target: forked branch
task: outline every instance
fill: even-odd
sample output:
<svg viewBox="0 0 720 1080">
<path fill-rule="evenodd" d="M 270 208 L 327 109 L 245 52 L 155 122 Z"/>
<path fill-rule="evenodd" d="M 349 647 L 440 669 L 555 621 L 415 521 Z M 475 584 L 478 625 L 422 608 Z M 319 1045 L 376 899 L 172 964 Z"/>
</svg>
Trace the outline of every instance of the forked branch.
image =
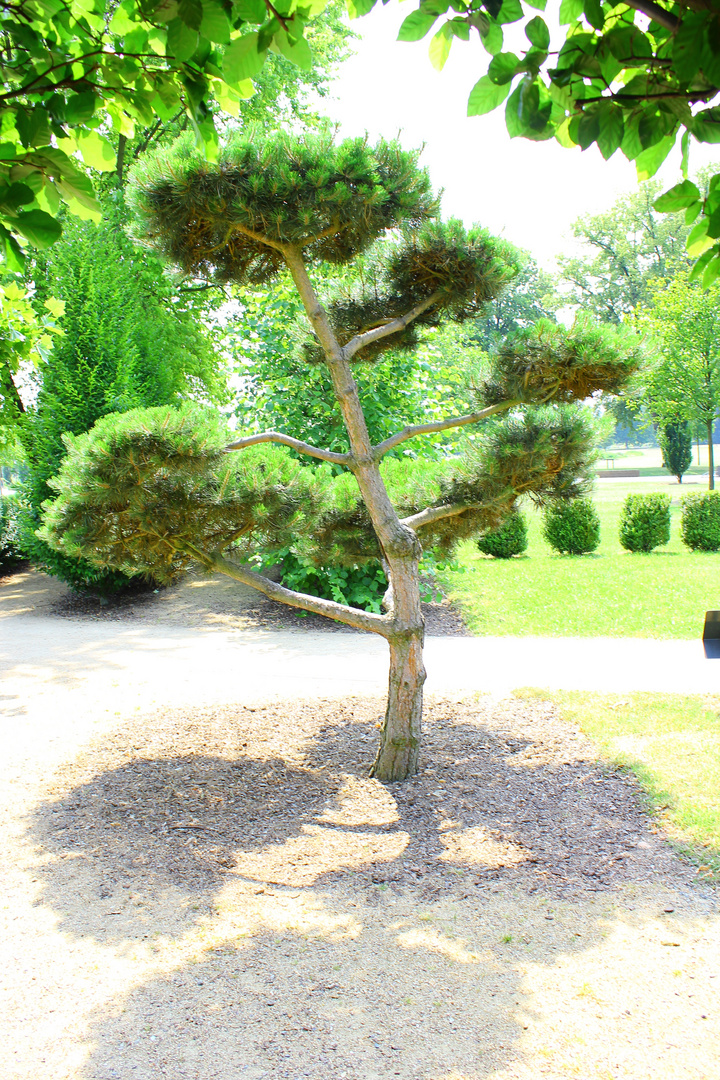
<svg viewBox="0 0 720 1080">
<path fill-rule="evenodd" d="M 519 400 L 510 400 L 486 408 L 475 413 L 449 418 L 439 421 L 409 426 L 398 432 L 374 447 L 373 451 L 375 460 L 379 461 L 388 451 L 403 442 L 418 435 L 432 433 L 477 423 L 488 417 L 516 406 L 523 403 Z"/>
<path fill-rule="evenodd" d="M 303 454 L 336 464 L 347 465 L 351 459 L 351 455 L 344 453 L 338 453 L 318 448 L 280 432 L 268 431 L 236 440 L 224 448 L 226 452 L 241 450 L 249 446 L 269 442 L 281 444 L 290 447 Z"/>
<path fill-rule="evenodd" d="M 404 315 L 365 332 L 354 336 L 343 348 L 345 358 L 349 360 L 357 352 L 369 344 L 404 329 L 425 311 L 437 304 L 443 295 L 442 291 L 438 290 L 429 297 Z"/>
<path fill-rule="evenodd" d="M 259 591 L 269 598 L 283 603 L 287 605 L 328 617 L 359 630 L 372 632 L 388 638 L 392 630 L 392 617 L 351 608 L 333 601 L 308 595 L 290 590 L 257 573 L 230 561 L 219 553 L 208 555 L 193 549 L 193 553 L 208 570 L 215 570 Z"/>
</svg>

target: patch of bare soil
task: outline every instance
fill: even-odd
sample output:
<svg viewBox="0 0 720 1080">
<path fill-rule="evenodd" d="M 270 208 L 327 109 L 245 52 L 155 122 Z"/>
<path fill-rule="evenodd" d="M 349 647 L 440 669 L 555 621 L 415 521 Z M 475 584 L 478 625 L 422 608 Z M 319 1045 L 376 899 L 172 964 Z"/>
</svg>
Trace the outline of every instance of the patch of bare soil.
<svg viewBox="0 0 720 1080">
<path fill-rule="evenodd" d="M 24 975 L 15 990 L 17 1023 L 5 1050 L 9 1080 L 161 1080 L 299 1079 L 534 1080 L 539 1077 L 714 1080 L 718 1075 L 720 921 L 715 894 L 679 861 L 645 814 L 635 781 L 596 763 L 591 746 L 544 702 L 434 699 L 427 704 L 423 767 L 407 784 L 384 786 L 368 777 L 384 703 L 380 700 L 296 701 L 137 716 L 54 776 L 7 865 L 32 893 L 33 906 L 18 910 Z"/>
<path fill-rule="evenodd" d="M 310 613 L 301 614 L 286 605 L 269 600 L 257 591 L 221 575 L 204 576 L 188 575 L 180 584 L 166 588 L 152 589 L 142 587 L 104 599 L 89 593 L 76 593 L 57 580 L 32 570 L 26 569 L 0 580 L 0 618 L 12 614 L 55 615 L 62 618 L 162 623 L 170 625 L 216 627 L 230 629 L 290 629 L 305 632 L 313 631 L 358 634 L 355 630 L 329 619 Z M 469 635 L 458 609 L 447 598 L 436 602 L 423 604 L 427 635 Z"/>
</svg>

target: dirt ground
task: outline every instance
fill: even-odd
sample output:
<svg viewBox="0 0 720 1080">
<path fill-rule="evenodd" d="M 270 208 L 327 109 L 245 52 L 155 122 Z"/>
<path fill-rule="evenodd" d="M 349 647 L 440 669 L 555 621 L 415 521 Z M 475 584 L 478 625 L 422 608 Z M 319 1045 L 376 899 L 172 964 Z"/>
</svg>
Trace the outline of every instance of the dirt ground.
<svg viewBox="0 0 720 1080">
<path fill-rule="evenodd" d="M 717 893 L 675 854 L 645 812 L 635 781 L 598 763 L 588 742 L 539 700 L 449 696 L 427 702 L 422 772 L 407 784 L 384 786 L 366 777 L 383 708 L 381 699 L 262 701 L 111 716 L 88 744 L 4 799 L 0 912 L 0 1003 L 6 1034 L 0 1045 L 0 1075 L 9 1080 L 344 1080 L 534 1080 L 538 1077 L 648 1080 L 718 1080 L 720 1070 L 720 910 Z M 10 607 L 68 618 L 215 619 L 212 595 L 191 584 L 183 592 L 143 600 L 140 613 L 78 612 L 56 588 L 30 575 L 15 584 Z M 254 618 L 228 594 L 226 619 Z"/>
</svg>

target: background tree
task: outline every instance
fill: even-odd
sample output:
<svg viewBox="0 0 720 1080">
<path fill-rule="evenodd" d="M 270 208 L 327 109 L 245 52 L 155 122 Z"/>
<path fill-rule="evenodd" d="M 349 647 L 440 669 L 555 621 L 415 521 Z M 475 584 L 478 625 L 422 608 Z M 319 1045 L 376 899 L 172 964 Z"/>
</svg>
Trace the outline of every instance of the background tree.
<svg viewBox="0 0 720 1080">
<path fill-rule="evenodd" d="M 191 413 L 157 410 L 106 418 L 89 434 L 75 440 L 56 486 L 59 496 L 48 512 L 44 537 L 71 554 L 83 553 L 97 563 L 145 571 L 170 580 L 194 561 L 255 587 L 268 596 L 387 638 L 391 652 L 388 703 L 374 774 L 384 781 L 401 780 L 417 770 L 424 677 L 418 563 L 421 552 L 418 530 L 429 545 L 451 546 L 457 539 L 497 525 L 521 494 L 566 498 L 582 490 L 588 467 L 589 427 L 572 401 L 617 389 L 638 365 L 637 347 L 580 324 L 572 333 L 547 323 L 520 333 L 497 354 L 492 375 L 478 390 L 477 410 L 465 416 L 408 426 L 373 446 L 365 423 L 353 368 L 379 359 L 387 348 L 415 347 L 419 326 L 476 318 L 509 278 L 502 245 L 477 228 L 467 233 L 458 222 L 438 223 L 437 204 L 415 154 L 383 141 L 372 149 L 363 138 L 334 145 L 328 132 L 314 136 L 264 135 L 255 129 L 232 141 L 214 167 L 184 144 L 138 171 L 134 198 L 138 234 L 187 272 L 226 282 L 268 286 L 286 269 L 292 277 L 314 335 L 306 355 L 326 364 L 347 431 L 349 452 L 336 453 L 273 430 L 228 440 L 220 425 Z M 288 535 L 306 535 L 310 546 L 331 554 L 343 549 L 353 558 L 382 558 L 390 583 L 381 615 L 287 590 L 242 564 L 252 549 L 287 543 Z M 400 233 L 369 288 L 325 307 L 312 278 L 315 266 L 349 264 L 391 229 Z M 391 450 L 420 434 L 491 420 L 483 438 L 469 443 L 464 456 L 448 459 L 434 476 L 405 462 L 382 461 Z M 280 444 L 347 471 L 328 480 L 329 469 L 307 469 L 267 443 Z"/>
<path fill-rule="evenodd" d="M 655 337 L 657 357 L 643 377 L 646 401 L 658 423 L 677 422 L 681 417 L 694 425 L 702 425 L 707 435 L 709 467 L 709 489 L 714 488 L 713 426 L 720 411 L 720 286 L 713 285 L 706 289 L 691 281 L 687 272 L 679 272 L 673 279 L 655 292 L 653 306 L 638 318 L 637 325 Z"/>
<path fill-rule="evenodd" d="M 636 191 L 622 197 L 606 213 L 584 216 L 573 224 L 573 234 L 589 253 L 573 257 L 559 256 L 558 261 L 561 278 L 571 287 L 565 303 L 575 303 L 602 321 L 618 324 L 637 308 L 650 305 L 657 282 L 670 279 L 678 269 L 690 267 L 690 261 L 685 252 L 685 242 L 689 231 L 681 214 L 660 215 L 653 207 L 660 190 L 658 182 L 648 181 Z"/>
<path fill-rule="evenodd" d="M 488 305 L 487 312 L 479 319 L 463 326 L 463 337 L 468 344 L 488 350 L 498 345 L 510 334 L 533 325 L 541 319 L 553 319 L 560 304 L 556 292 L 556 284 L 554 276 L 540 268 L 529 252 L 516 250 L 517 272 L 505 290 Z"/>
<path fill-rule="evenodd" d="M 595 142 L 606 160 L 619 150 L 636 164 L 640 181 L 653 177 L 680 137 L 683 154 L 683 180 L 656 204 L 663 212 L 687 209 L 689 222 L 697 221 L 689 242 L 689 254 L 700 259 L 697 269 L 708 285 L 720 271 L 720 179 L 715 177 L 704 192 L 686 178 L 690 140 L 711 143 L 720 142 L 720 110 L 716 103 L 720 85 L 720 38 L 717 32 L 717 13 L 714 4 L 633 0 L 618 5 L 595 0 L 563 0 L 549 24 L 536 11 L 545 9 L 545 0 L 421 0 L 403 21 L 399 34 L 401 41 L 419 41 L 433 29 L 429 58 L 438 70 L 447 62 L 454 39 L 469 41 L 475 30 L 489 58 L 487 69 L 469 93 L 468 115 L 482 115 L 504 105 L 508 135 L 542 141 L 555 136 L 562 146 L 587 148 Z M 523 21 L 526 43 L 517 53 L 504 50 L 504 27 Z M 377 0 L 348 0 L 351 13 L 362 15 L 372 10 Z"/>
<path fill-rule="evenodd" d="M 191 296 L 184 301 L 155 258 L 140 255 L 126 236 L 119 215 L 108 214 L 99 227 L 90 222 L 71 224 L 62 240 L 43 263 L 38 289 L 60 298 L 65 310 L 60 320 L 63 332 L 39 367 L 37 399 L 24 408 L 21 430 L 29 474 L 23 490 L 29 505 L 22 528 L 22 547 L 36 565 L 76 588 L 89 587 L 100 593 L 110 593 L 129 584 L 127 575 L 113 569 L 100 569 L 86 560 L 61 555 L 36 536 L 43 502 L 53 494 L 46 483 L 58 470 L 65 454 L 64 433 L 84 433 L 103 415 L 136 407 L 175 403 L 193 397 L 218 403 L 227 402 L 226 374 L 211 332 L 197 319 Z"/>
<path fill-rule="evenodd" d="M 692 430 L 686 419 L 674 422 L 668 422 L 660 427 L 659 436 L 659 442 L 662 453 L 662 463 L 664 468 L 677 478 L 679 484 L 682 484 L 682 477 L 692 463 Z"/>
</svg>

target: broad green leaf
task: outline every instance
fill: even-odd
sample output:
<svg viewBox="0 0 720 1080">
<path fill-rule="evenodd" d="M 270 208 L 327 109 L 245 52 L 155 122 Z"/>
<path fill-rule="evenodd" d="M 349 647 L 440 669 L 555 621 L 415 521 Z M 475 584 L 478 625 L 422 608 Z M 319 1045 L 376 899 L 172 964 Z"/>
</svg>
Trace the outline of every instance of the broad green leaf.
<svg viewBox="0 0 720 1080">
<path fill-rule="evenodd" d="M 604 159 L 608 160 L 621 145 L 624 132 L 624 122 L 622 109 L 610 103 L 608 107 L 603 106 L 599 111 L 599 130 L 597 138 L 597 144 Z"/>
<path fill-rule="evenodd" d="M 583 0 L 561 0 L 559 15 L 559 21 L 560 25 L 565 25 L 573 23 L 580 18 L 583 13 Z"/>
<path fill-rule="evenodd" d="M 704 253 L 708 248 L 713 246 L 714 240 L 708 236 L 709 220 L 704 218 L 694 226 L 689 235 L 686 244 L 686 249 L 689 255 L 696 257 Z"/>
<path fill-rule="evenodd" d="M 500 85 L 495 83 L 485 74 L 474 86 L 469 96 L 467 111 L 467 116 L 483 115 L 490 112 L 501 104 L 507 97 L 510 90 L 511 83 Z"/>
<path fill-rule="evenodd" d="M 586 19 L 593 28 L 597 30 L 602 30 L 604 26 L 604 17 L 601 0 L 584 0 L 583 7 L 583 11 Z"/>
<path fill-rule="evenodd" d="M 433 37 L 430 43 L 429 50 L 429 57 L 433 66 L 438 71 L 442 70 L 449 56 L 453 38 L 452 28 L 450 23 L 446 23 Z"/>
<path fill-rule="evenodd" d="M 495 17 L 498 24 L 503 25 L 518 21 L 524 17 L 524 12 L 520 0 L 503 0 L 499 13 Z"/>
<path fill-rule="evenodd" d="M 137 25 L 136 21 L 131 18 L 127 10 L 121 5 L 115 12 L 110 22 L 109 27 L 111 33 L 122 36 L 133 30 Z"/>
<path fill-rule="evenodd" d="M 38 209 L 26 211 L 18 215 L 13 221 L 14 228 L 34 246 L 43 249 L 47 248 L 57 241 L 62 233 L 61 224 L 47 212 Z"/>
<path fill-rule="evenodd" d="M 715 248 L 703 272 L 702 281 L 703 288 L 708 288 L 716 279 L 720 273 L 720 252 Z"/>
<path fill-rule="evenodd" d="M 178 5 L 178 16 L 186 26 L 196 31 L 199 31 L 203 14 L 203 9 L 204 5 L 202 0 L 179 0 Z"/>
<path fill-rule="evenodd" d="M 520 65 L 520 59 L 513 53 L 499 53 L 493 57 L 489 65 L 487 74 L 492 81 L 500 85 L 511 81 L 517 70 Z"/>
<path fill-rule="evenodd" d="M 563 147 L 567 149 L 577 148 L 577 144 L 571 137 L 569 131 L 571 117 L 567 117 L 559 126 L 555 133 L 555 137 L 558 143 Z"/>
<path fill-rule="evenodd" d="M 597 109 L 586 109 L 581 116 L 577 128 L 577 140 L 582 150 L 586 150 L 597 138 L 600 132 L 600 121 Z"/>
<path fill-rule="evenodd" d="M 95 131 L 77 131 L 76 136 L 77 144 L 86 165 L 99 171 L 110 172 L 116 168 L 117 160 L 115 151 L 109 140 Z"/>
<path fill-rule="evenodd" d="M 97 225 L 102 219 L 102 213 L 98 205 L 96 209 L 93 209 L 77 199 L 69 198 L 66 201 L 68 209 L 73 215 L 83 220 L 90 220 Z"/>
<path fill-rule="evenodd" d="M 499 24 L 488 19 L 488 25 L 486 31 L 480 30 L 481 41 L 486 51 L 491 55 L 495 55 L 502 50 L 504 39 L 503 31 Z"/>
<path fill-rule="evenodd" d="M 401 25 L 398 35 L 397 41 L 415 42 L 424 38 L 438 18 L 436 14 L 428 12 L 424 10 L 419 9 L 410 13 L 405 19 Z"/>
<path fill-rule="evenodd" d="M 520 82 L 508 100 L 505 113 L 507 130 L 511 137 L 523 136 L 534 141 L 544 141 L 555 133 L 548 123 L 552 109 L 552 103 L 544 85 L 530 76 L 526 76 Z"/>
<path fill-rule="evenodd" d="M 526 0 L 527 6 L 536 10 L 545 11 L 547 4 L 547 0 Z"/>
<path fill-rule="evenodd" d="M 690 83 L 698 71 L 705 43 L 705 15 L 689 12 L 684 12 L 682 20 L 674 35 L 673 42 L 672 61 L 673 67 L 681 84 Z"/>
<path fill-rule="evenodd" d="M 189 60 L 195 52 L 199 43 L 199 35 L 198 31 L 188 26 L 179 18 L 175 18 L 168 23 L 167 32 L 167 56 L 183 61 Z"/>
<path fill-rule="evenodd" d="M 720 142 L 720 108 L 716 107 L 703 110 L 694 117 L 692 121 L 688 126 L 690 130 L 696 139 L 701 142 L 712 143 L 716 143 Z"/>
<path fill-rule="evenodd" d="M 529 21 L 525 28 L 525 33 L 531 44 L 540 49 L 546 51 L 550 43 L 550 34 L 547 26 L 544 20 L 538 16 Z"/>
<path fill-rule="evenodd" d="M 375 7 L 377 0 L 348 0 L 348 11 L 351 19 L 357 18 L 367 14 Z"/>
<path fill-rule="evenodd" d="M 100 102 L 100 100 L 93 92 L 88 93 L 72 94 L 68 99 L 65 108 L 65 120 L 69 125 L 73 126 L 77 124 L 85 124 L 93 117 Z"/>
<path fill-rule="evenodd" d="M 701 255 L 697 259 L 688 276 L 688 280 L 691 284 L 701 278 L 705 268 L 714 255 L 717 247 L 707 250 Z"/>
<path fill-rule="evenodd" d="M 64 314 L 66 305 L 64 301 L 52 296 L 43 302 L 45 307 L 53 317 L 58 318 L 62 317 Z"/>
<path fill-rule="evenodd" d="M 258 24 L 262 24 L 265 20 L 267 16 L 267 10 L 263 0 L 237 0 L 233 5 L 233 21 L 239 18 L 246 22 Z"/>
<path fill-rule="evenodd" d="M 654 176 L 675 145 L 675 135 L 673 134 L 665 137 L 651 147 L 645 150 L 635 158 L 638 181 L 643 182 Z"/>
<path fill-rule="evenodd" d="M 698 217 L 702 209 L 702 204 L 698 201 L 690 205 L 685 211 L 684 220 L 686 225 L 691 225 Z"/>
<path fill-rule="evenodd" d="M 200 34 L 210 41 L 219 44 L 229 44 L 231 36 L 231 25 L 227 15 L 224 10 L 216 0 L 205 0 L 202 10 L 202 20 L 200 26 Z"/>
<path fill-rule="evenodd" d="M 284 56 L 303 70 L 309 70 L 312 68 L 313 58 L 310 48 L 305 38 L 301 36 L 297 41 L 291 42 L 286 31 L 280 30 L 275 36 L 275 41 L 280 51 Z"/>
<path fill-rule="evenodd" d="M 262 69 L 265 58 L 265 52 L 258 52 L 258 32 L 254 32 L 244 35 L 234 41 L 225 50 L 222 68 L 223 78 L 230 86 L 235 87 L 239 82 L 257 75 Z"/>
<path fill-rule="evenodd" d="M 682 135 L 681 140 L 681 151 L 682 155 L 681 162 L 681 172 L 684 178 L 687 180 L 689 163 L 689 146 L 690 134 L 689 130 L 685 130 Z"/>
<path fill-rule="evenodd" d="M 15 182 L 8 187 L 0 191 L 0 207 L 7 212 L 14 213 L 18 211 L 20 207 L 25 206 L 33 202 L 35 198 L 35 192 L 25 183 Z"/>
</svg>

